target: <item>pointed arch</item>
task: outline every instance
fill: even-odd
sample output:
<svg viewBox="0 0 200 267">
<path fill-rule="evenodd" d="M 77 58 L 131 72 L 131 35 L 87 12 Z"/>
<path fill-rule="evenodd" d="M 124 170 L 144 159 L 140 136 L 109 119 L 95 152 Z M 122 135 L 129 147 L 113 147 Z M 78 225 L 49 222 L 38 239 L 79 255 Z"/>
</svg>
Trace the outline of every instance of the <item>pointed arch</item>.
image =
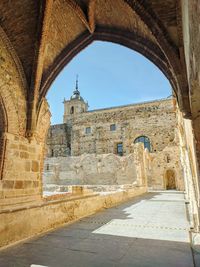
<svg viewBox="0 0 200 267">
<path fill-rule="evenodd" d="M 54 61 L 52 65 L 45 71 L 43 75 L 40 93 L 40 99 L 45 96 L 52 83 L 57 76 L 64 67 L 80 52 L 94 41 L 106 41 L 116 43 L 131 49 L 138 52 L 147 58 L 157 66 L 164 74 L 171 84 L 176 94 L 178 89 L 177 81 L 172 69 L 166 57 L 159 47 L 158 45 L 140 35 L 136 32 L 131 33 L 127 31 L 115 28 L 111 28 L 99 26 L 92 35 L 87 32 L 85 32 L 63 49 Z"/>
</svg>

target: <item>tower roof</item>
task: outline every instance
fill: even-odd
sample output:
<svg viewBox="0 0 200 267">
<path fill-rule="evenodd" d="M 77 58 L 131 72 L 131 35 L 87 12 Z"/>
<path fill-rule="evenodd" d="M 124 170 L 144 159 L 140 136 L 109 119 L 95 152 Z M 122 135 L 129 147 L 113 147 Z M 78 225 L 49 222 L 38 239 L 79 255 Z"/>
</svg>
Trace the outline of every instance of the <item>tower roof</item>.
<svg viewBox="0 0 200 267">
<path fill-rule="evenodd" d="M 70 99 L 71 100 L 75 100 L 75 99 L 83 101 L 85 100 L 81 97 L 80 92 L 78 86 L 78 76 L 77 74 L 76 81 L 76 86 L 74 92 L 73 90 L 73 94 Z"/>
</svg>

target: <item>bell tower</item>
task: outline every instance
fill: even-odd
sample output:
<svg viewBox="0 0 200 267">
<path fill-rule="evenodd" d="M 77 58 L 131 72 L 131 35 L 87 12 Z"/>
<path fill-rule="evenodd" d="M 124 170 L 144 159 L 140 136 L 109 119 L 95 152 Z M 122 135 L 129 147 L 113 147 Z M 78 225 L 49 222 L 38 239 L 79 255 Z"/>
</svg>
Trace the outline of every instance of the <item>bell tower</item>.
<svg viewBox="0 0 200 267">
<path fill-rule="evenodd" d="M 73 94 L 70 98 L 70 100 L 65 100 L 64 98 L 63 105 L 64 103 L 64 108 L 63 123 L 67 123 L 72 117 L 76 115 L 87 111 L 88 109 L 88 103 L 84 101 L 85 100 L 81 97 L 78 84 L 78 74 L 76 78 L 76 84 L 74 92 L 73 90 Z"/>
</svg>

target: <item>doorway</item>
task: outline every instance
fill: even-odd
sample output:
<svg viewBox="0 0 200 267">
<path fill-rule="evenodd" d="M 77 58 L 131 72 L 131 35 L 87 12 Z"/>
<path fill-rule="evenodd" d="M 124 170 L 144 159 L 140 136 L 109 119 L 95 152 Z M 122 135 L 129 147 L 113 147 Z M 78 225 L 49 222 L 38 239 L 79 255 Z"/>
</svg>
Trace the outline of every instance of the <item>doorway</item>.
<svg viewBox="0 0 200 267">
<path fill-rule="evenodd" d="M 167 190 L 176 190 L 176 185 L 175 172 L 172 170 L 167 170 L 165 176 L 166 191 Z"/>
</svg>

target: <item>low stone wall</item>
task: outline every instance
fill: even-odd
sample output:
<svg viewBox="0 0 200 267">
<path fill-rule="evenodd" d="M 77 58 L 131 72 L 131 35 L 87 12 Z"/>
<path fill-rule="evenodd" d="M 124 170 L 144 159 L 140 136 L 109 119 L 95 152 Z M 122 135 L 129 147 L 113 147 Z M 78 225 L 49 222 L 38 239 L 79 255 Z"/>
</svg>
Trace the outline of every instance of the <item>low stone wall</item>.
<svg viewBox="0 0 200 267">
<path fill-rule="evenodd" d="M 43 200 L 40 204 L 16 208 L 5 210 L 0 212 L 0 231 L 1 235 L 0 242 L 0 247 L 8 245 L 17 241 L 32 237 L 38 234 L 40 234 L 55 228 L 63 224 L 71 222 L 92 214 L 102 209 L 111 207 L 136 196 L 143 194 L 147 191 L 146 186 L 127 186 L 121 191 L 104 194 L 91 193 L 88 189 L 85 191 L 79 187 L 74 187 L 74 194 L 70 196 L 64 196 L 58 199 Z"/>
</svg>

